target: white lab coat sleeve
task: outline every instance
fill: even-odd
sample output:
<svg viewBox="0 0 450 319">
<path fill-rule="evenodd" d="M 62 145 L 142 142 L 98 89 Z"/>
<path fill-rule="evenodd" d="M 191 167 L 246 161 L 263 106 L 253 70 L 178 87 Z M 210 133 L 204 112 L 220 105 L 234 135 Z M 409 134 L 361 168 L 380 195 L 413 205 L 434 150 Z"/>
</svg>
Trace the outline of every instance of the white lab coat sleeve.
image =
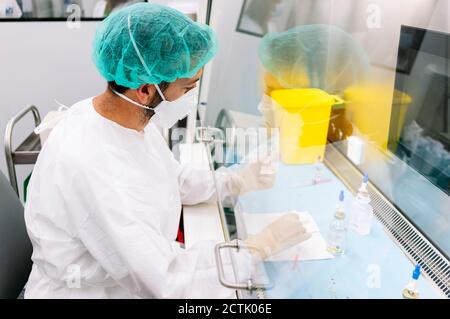
<svg viewBox="0 0 450 319">
<path fill-rule="evenodd" d="M 229 170 L 226 168 L 220 168 L 214 172 L 217 184 L 217 190 L 214 183 L 213 172 L 205 169 L 194 169 L 188 165 L 182 165 L 177 162 L 178 177 L 181 200 L 184 205 L 193 205 L 205 202 L 213 202 L 219 199 L 222 201 L 231 196 L 231 182 Z"/>
<path fill-rule="evenodd" d="M 88 178 L 95 179 L 95 183 L 88 182 L 84 186 L 79 184 L 72 185 L 72 191 L 78 192 L 80 196 L 73 196 L 79 200 L 68 206 L 89 212 L 85 220 L 80 223 L 77 235 L 89 252 L 100 264 L 110 276 L 124 288 L 134 295 L 145 298 L 228 298 L 234 291 L 225 288 L 219 283 L 214 255 L 215 242 L 203 242 L 199 243 L 189 250 L 183 250 L 174 242 L 168 240 L 160 232 L 161 215 L 156 189 L 151 190 L 143 189 L 136 185 L 123 185 L 111 184 L 111 178 L 98 175 L 98 171 L 88 173 L 81 180 Z M 90 189 L 89 185 L 103 185 L 104 188 Z M 145 199 L 153 192 L 150 202 Z M 231 267 L 227 265 L 228 273 Z"/>
</svg>

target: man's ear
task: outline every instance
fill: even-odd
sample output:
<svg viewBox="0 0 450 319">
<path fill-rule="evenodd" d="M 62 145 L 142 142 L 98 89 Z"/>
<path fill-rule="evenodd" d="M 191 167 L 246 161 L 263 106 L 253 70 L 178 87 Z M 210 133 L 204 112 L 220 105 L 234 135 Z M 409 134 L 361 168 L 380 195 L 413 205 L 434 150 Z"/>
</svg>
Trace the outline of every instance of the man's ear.
<svg viewBox="0 0 450 319">
<path fill-rule="evenodd" d="M 139 102 L 140 103 L 144 105 L 149 105 L 153 100 L 155 93 L 156 95 L 156 90 L 154 85 L 150 84 L 144 84 L 139 87 L 139 88 L 135 90 L 137 98 Z"/>
</svg>

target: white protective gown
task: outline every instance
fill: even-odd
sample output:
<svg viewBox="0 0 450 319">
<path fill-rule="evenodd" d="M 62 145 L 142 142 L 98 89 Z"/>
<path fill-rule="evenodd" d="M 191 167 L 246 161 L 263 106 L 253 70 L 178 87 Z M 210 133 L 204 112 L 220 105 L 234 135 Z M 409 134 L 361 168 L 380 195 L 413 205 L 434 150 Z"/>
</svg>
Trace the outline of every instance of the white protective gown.
<svg viewBox="0 0 450 319">
<path fill-rule="evenodd" d="M 211 172 L 192 170 L 179 164 L 173 157 L 162 136 L 153 124 L 149 124 L 143 133 L 123 127 L 103 117 L 94 110 L 91 98 L 74 105 L 52 132 L 42 150 L 35 167 L 29 187 L 29 195 L 25 210 L 26 225 L 33 245 L 33 267 L 26 289 L 25 298 L 227 298 L 234 292 L 219 285 L 214 256 L 214 242 L 203 242 L 186 251 L 175 242 L 180 219 L 181 205 L 215 200 L 216 194 Z"/>
</svg>

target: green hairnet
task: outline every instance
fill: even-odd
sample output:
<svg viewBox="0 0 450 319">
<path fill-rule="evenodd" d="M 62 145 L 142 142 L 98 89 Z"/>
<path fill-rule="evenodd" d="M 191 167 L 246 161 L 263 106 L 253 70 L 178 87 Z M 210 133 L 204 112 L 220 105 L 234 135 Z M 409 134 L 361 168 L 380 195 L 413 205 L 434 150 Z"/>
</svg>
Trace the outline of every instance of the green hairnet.
<svg viewBox="0 0 450 319">
<path fill-rule="evenodd" d="M 363 80 L 367 71 L 368 64 L 366 55 L 360 44 L 350 35 L 336 27 L 328 25 L 302 25 L 280 33 L 269 33 L 263 38 L 258 51 L 260 60 L 264 68 L 285 88 L 293 88 L 310 87 L 319 88 L 330 93 L 341 93 L 349 86 Z"/>
<path fill-rule="evenodd" d="M 170 83 L 179 78 L 192 78 L 208 62 L 210 61 L 217 51 L 217 43 L 215 34 L 210 27 L 195 22 L 175 9 L 160 5 L 148 3 L 139 3 L 127 7 L 116 12 L 107 17 L 98 28 L 95 37 L 93 47 L 93 60 L 102 76 L 108 81 L 114 81 L 119 85 L 129 88 L 135 89 L 144 84 L 158 84 L 164 81 Z M 135 48 L 134 43 L 138 49 L 145 63 L 142 62 Z"/>
</svg>

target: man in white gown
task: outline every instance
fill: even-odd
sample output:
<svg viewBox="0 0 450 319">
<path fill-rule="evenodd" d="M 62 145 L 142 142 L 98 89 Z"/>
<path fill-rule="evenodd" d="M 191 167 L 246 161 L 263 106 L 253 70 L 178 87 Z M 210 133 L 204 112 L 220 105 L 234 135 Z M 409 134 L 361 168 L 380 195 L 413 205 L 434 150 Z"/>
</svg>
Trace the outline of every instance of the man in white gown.
<svg viewBox="0 0 450 319">
<path fill-rule="evenodd" d="M 27 229 L 33 245 L 33 269 L 26 287 L 25 298 L 217 298 L 230 296 L 232 291 L 219 285 L 214 257 L 215 242 L 201 242 L 188 250 L 183 249 L 175 242 L 182 204 L 193 204 L 217 199 L 211 172 L 194 170 L 180 165 L 175 159 L 160 133 L 160 129 L 170 127 L 189 111 L 187 98 L 201 76 L 202 68 L 216 53 L 216 40 L 211 28 L 194 22 L 175 10 L 146 2 L 130 6 L 109 16 L 98 29 L 94 43 L 94 61 L 101 74 L 109 83 L 107 91 L 97 97 L 86 99 L 72 106 L 50 134 L 37 161 L 29 187 L 29 196 L 25 210 Z M 289 216 L 264 230 L 250 242 L 265 256 L 308 237 L 298 219 Z M 217 173 L 220 195 L 237 195 L 247 191 L 271 186 L 275 176 L 260 175 L 260 162 L 232 170 L 227 168 Z M 239 258 L 248 261 L 251 256 L 243 254 Z"/>
</svg>

